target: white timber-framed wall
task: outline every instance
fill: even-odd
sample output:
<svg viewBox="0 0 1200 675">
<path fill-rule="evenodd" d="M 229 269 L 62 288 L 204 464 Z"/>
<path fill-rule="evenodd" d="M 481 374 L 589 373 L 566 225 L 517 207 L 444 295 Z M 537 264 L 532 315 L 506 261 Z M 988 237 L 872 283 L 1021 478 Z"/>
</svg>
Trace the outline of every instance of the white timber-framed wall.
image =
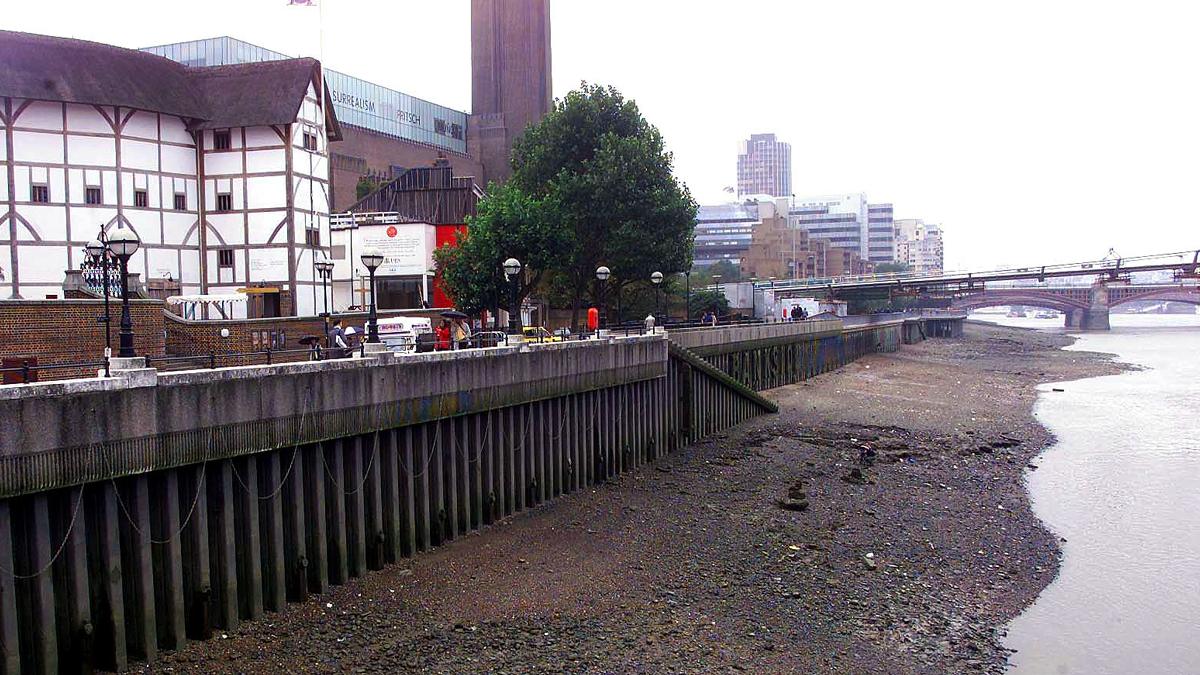
<svg viewBox="0 0 1200 675">
<path fill-rule="evenodd" d="M 0 98 L 0 208 L 0 297 L 36 299 L 62 296 L 65 273 L 83 263 L 83 248 L 103 228 L 130 227 L 142 242 L 128 269 L 146 281 L 168 278 L 179 283 L 181 294 L 231 293 L 250 284 L 274 286 L 293 291 L 293 314 L 313 314 L 321 309 L 320 283 L 312 266 L 316 249 L 328 256 L 329 170 L 324 101 L 313 78 L 291 124 L 189 130 L 189 118 L 135 108 L 6 97 Z M 214 133 L 229 133 L 229 149 L 215 149 Z M 46 202 L 34 202 L 34 186 L 46 187 Z M 231 196 L 230 210 L 217 209 L 220 194 Z M 233 266 L 221 266 L 221 250 L 231 250 Z M 99 188 L 99 203 L 88 203 L 90 188 Z M 316 231 L 315 239 L 305 237 L 309 229 Z"/>
<path fill-rule="evenodd" d="M 4 137 L 0 182 L 0 199 L 7 205 L 0 219 L 0 266 L 5 272 L 0 291 L 2 297 L 44 298 L 48 296 L 62 297 L 65 270 L 78 268 L 84 257 L 83 247 L 103 229 L 130 227 L 143 243 L 129 264 L 131 273 L 140 273 L 143 279 L 169 277 L 180 282 L 184 293 L 200 293 L 199 248 L 187 245 L 188 233 L 198 226 L 198 200 L 195 145 L 184 119 L 176 116 L 122 107 L 32 100 L 4 97 L 0 114 Z M 47 187 L 47 202 L 33 202 L 33 186 Z M 99 203 L 88 203 L 90 189 L 99 189 Z M 175 194 L 184 195 L 184 209 L 175 210 Z M 145 192 L 145 206 L 139 206 L 139 192 Z"/>
</svg>

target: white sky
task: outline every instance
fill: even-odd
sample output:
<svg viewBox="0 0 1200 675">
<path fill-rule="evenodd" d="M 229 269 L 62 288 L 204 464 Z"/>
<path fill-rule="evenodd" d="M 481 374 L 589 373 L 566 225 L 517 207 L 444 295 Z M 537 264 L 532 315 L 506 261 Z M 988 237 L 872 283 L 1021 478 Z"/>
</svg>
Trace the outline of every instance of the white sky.
<svg viewBox="0 0 1200 675">
<path fill-rule="evenodd" d="M 613 85 L 638 102 L 645 116 L 660 128 L 676 158 L 676 172 L 702 203 L 721 202 L 734 179 L 738 141 L 754 132 L 774 132 L 793 146 L 793 191 L 799 196 L 864 191 L 875 201 L 892 201 L 897 218 L 918 217 L 945 225 L 947 266 L 979 269 L 1003 264 L 1026 265 L 1099 258 L 1111 247 L 1126 256 L 1200 247 L 1200 208 L 1194 206 L 1200 181 L 1200 94 L 1195 73 L 1200 60 L 1200 5 L 1184 2 L 1008 2 L 839 1 L 552 0 L 554 95 L 560 96 L 583 80 Z M 227 34 L 281 52 L 318 56 L 318 23 L 324 16 L 324 60 L 329 67 L 458 109 L 470 110 L 469 0 L 324 0 L 324 9 L 287 7 L 286 0 L 5 0 L 0 27 L 138 47 Z"/>
</svg>

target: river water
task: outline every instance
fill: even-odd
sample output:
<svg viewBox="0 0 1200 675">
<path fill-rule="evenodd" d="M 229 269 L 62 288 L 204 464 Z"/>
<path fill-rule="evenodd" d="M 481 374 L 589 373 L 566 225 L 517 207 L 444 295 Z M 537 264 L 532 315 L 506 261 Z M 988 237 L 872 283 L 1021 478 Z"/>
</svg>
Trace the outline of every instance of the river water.
<svg viewBox="0 0 1200 675">
<path fill-rule="evenodd" d="M 1026 473 L 1034 511 L 1056 535 L 1064 538 L 1061 572 L 1032 605 L 1010 624 L 1006 645 L 1014 650 L 1009 673 L 1019 675 L 1200 674 L 1200 315 L 1113 315 L 1111 332 L 1086 333 L 1070 349 L 1115 353 L 1119 360 L 1143 366 L 1144 370 L 1071 382 L 1042 385 L 1036 408 L 1037 419 L 1054 433 L 1058 441 L 1033 462 L 1040 468 Z M 1058 321 L 975 315 L 998 323 L 1040 327 L 1061 326 Z"/>
</svg>

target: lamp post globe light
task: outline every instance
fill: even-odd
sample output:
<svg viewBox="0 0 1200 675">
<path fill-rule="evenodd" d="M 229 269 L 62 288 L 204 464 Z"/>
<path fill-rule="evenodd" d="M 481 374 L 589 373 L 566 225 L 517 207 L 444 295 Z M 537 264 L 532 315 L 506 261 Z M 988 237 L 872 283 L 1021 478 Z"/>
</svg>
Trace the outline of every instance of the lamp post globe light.
<svg viewBox="0 0 1200 675">
<path fill-rule="evenodd" d="M 330 279 L 333 267 L 333 263 L 324 257 L 315 263 L 316 268 L 321 280 L 323 300 L 324 314 L 327 317 L 329 313 L 329 296 L 327 287 L 327 283 Z"/>
<path fill-rule="evenodd" d="M 363 252 L 360 258 L 363 264 L 369 271 L 370 299 L 368 318 L 368 332 L 367 343 L 379 343 L 376 308 L 375 283 L 375 273 L 377 269 L 383 262 L 383 255 L 371 248 Z"/>
<path fill-rule="evenodd" d="M 522 326 L 519 302 L 519 283 L 522 266 L 519 260 L 514 257 L 510 257 L 504 261 L 502 266 L 506 279 L 510 286 L 509 331 L 510 335 L 520 335 L 522 331 Z"/>
<path fill-rule="evenodd" d="M 136 356 L 133 343 L 133 333 L 129 302 L 128 283 L 128 261 L 140 246 L 140 241 L 136 234 L 129 228 L 119 228 L 107 238 L 107 250 L 116 257 L 120 265 L 122 301 L 122 312 L 119 336 L 119 345 L 118 356 L 122 358 L 131 358 Z"/>
<path fill-rule="evenodd" d="M 597 292 L 599 311 L 598 329 L 606 327 L 606 312 L 605 293 L 606 283 L 611 275 L 611 270 L 606 266 L 600 266 L 596 269 L 595 274 L 597 281 Z"/>
<path fill-rule="evenodd" d="M 655 313 L 656 321 L 661 311 L 660 295 L 661 284 L 663 280 L 663 275 L 660 271 L 656 271 L 651 274 L 651 280 L 655 288 Z"/>
</svg>

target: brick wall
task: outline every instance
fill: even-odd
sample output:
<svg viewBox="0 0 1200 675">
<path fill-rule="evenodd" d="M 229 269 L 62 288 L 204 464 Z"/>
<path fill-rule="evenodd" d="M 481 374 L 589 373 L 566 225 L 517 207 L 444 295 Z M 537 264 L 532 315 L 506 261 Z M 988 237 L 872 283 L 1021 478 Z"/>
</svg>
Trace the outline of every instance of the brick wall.
<svg viewBox="0 0 1200 675">
<path fill-rule="evenodd" d="M 357 201 L 355 190 L 359 178 L 369 172 L 386 175 L 392 165 L 408 168 L 433 166 L 439 157 L 449 161 L 455 175 L 481 177 L 482 170 L 477 160 L 469 156 L 433 146 L 391 137 L 343 124 L 343 140 L 331 144 L 329 153 L 343 156 L 331 159 L 331 175 L 333 187 L 333 212 L 341 212 Z"/>
<path fill-rule="evenodd" d="M 0 357 L 7 359 L 35 357 L 39 366 L 70 363 L 102 361 L 105 341 L 103 324 L 96 320 L 103 315 L 103 301 L 98 299 L 59 299 L 55 300 L 0 300 Z M 165 352 L 163 305 L 160 301 L 139 299 L 130 301 L 137 355 L 162 356 Z M 39 370 L 38 380 L 64 379 L 94 374 L 96 367 Z M 118 349 L 121 304 L 118 299 L 110 303 L 112 345 L 114 357 Z"/>
<path fill-rule="evenodd" d="M 164 310 L 162 301 L 139 299 L 130 302 L 137 355 L 148 357 L 152 367 L 168 370 L 189 367 L 209 367 L 211 355 L 218 355 L 217 366 L 242 365 L 265 362 L 268 347 L 272 352 L 307 349 L 299 340 L 306 336 L 325 336 L 324 321 L 319 317 L 281 317 L 277 318 L 207 321 L 188 321 Z M 0 359 L 36 358 L 39 366 L 103 361 L 104 326 L 96 320 L 103 315 L 103 301 L 95 299 L 60 299 L 56 300 L 0 300 Z M 94 375 L 97 366 L 38 370 L 38 380 L 45 381 Z M 112 318 L 112 344 L 115 357 L 119 345 L 120 301 L 113 301 L 110 306 Z M 367 319 L 366 312 L 337 314 L 345 325 L 363 331 Z M 306 353 L 283 354 L 272 353 L 272 362 L 305 360 Z M 222 339 L 220 330 L 227 327 L 231 336 Z M 233 357 L 227 355 L 257 352 L 253 356 Z M 205 357 L 192 360 L 172 359 L 181 356 Z M 379 312 L 380 319 L 399 312 Z"/>
<path fill-rule="evenodd" d="M 220 365 L 233 365 L 265 362 L 265 355 L 237 357 L 219 356 L 255 352 L 298 351 L 292 354 L 272 354 L 272 362 L 298 361 L 307 359 L 307 347 L 299 341 L 306 336 L 325 336 L 324 320 L 319 317 L 286 317 L 258 319 L 189 321 L 168 313 L 165 317 L 166 353 L 170 356 L 208 356 L 216 353 L 220 358 Z M 336 314 L 329 320 L 342 319 L 343 327 L 352 326 L 361 333 L 367 321 L 366 312 Z M 396 312 L 379 312 L 380 318 L 399 314 Z M 164 361 L 167 368 L 184 362 Z M 229 337 L 223 338 L 220 333 L 223 328 L 229 330 Z"/>
</svg>

